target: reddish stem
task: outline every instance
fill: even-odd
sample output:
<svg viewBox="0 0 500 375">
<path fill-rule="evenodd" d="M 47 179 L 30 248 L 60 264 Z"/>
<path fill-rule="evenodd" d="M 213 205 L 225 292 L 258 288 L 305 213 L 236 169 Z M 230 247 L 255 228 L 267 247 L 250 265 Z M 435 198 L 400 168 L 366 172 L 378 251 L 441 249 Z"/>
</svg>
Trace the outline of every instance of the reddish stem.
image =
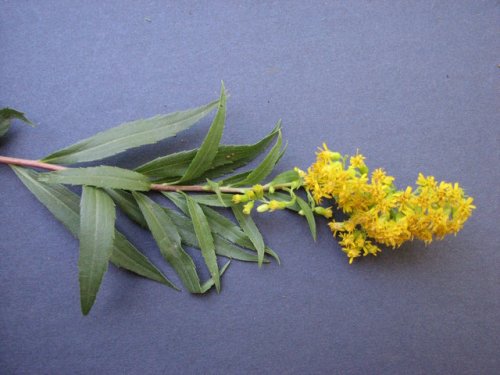
<svg viewBox="0 0 500 375">
<path fill-rule="evenodd" d="M 63 166 L 58 165 L 41 162 L 41 161 L 17 158 L 8 157 L 4 156 L 0 156 L 0 163 L 28 167 L 43 169 L 53 171 L 58 171 L 63 170 L 68 168 Z M 155 184 L 151 184 L 151 190 L 160 191 L 180 191 L 203 192 L 212 192 L 212 190 L 200 185 L 177 185 Z M 224 193 L 244 193 L 243 189 L 227 187 L 221 187 L 220 191 Z"/>
<path fill-rule="evenodd" d="M 66 169 L 67 168 L 62 166 L 41 162 L 42 161 L 24 159 L 8 157 L 4 156 L 0 156 L 0 163 L 7 164 L 37 168 L 48 170 L 55 171 Z"/>
</svg>

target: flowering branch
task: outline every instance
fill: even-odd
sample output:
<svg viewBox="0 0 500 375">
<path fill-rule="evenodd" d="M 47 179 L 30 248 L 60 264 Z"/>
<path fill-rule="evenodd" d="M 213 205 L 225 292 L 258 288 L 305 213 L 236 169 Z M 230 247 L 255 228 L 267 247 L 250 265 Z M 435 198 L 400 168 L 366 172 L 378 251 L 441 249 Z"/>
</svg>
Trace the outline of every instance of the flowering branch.
<svg viewBox="0 0 500 375">
<path fill-rule="evenodd" d="M 114 227 L 117 207 L 133 221 L 151 232 L 163 257 L 172 267 L 187 290 L 192 293 L 205 293 L 213 287 L 220 292 L 221 278 L 230 262 L 219 268 L 218 257 L 261 264 L 270 262 L 270 256 L 280 262 L 277 254 L 267 246 L 251 216 L 252 211 L 260 213 L 289 209 L 305 218 L 312 235 L 316 240 L 316 215 L 326 218 L 333 234 L 340 237 L 340 246 L 351 262 L 360 256 L 375 255 L 382 250 L 380 245 L 396 248 L 416 238 L 427 243 L 459 231 L 475 209 L 472 198 L 466 195 L 458 183 L 437 182 L 433 177 L 419 174 L 416 188 L 396 189 L 393 178 L 380 168 L 370 172 L 361 154 L 343 156 L 324 147 L 317 152 L 317 160 L 305 171 L 298 169 L 283 172 L 269 182 L 265 182 L 284 153 L 280 121 L 267 136 L 256 143 L 241 145 L 220 145 L 226 114 L 226 92 L 222 84 L 220 99 L 205 105 L 185 111 L 126 123 L 93 136 L 38 160 L 0 156 L 0 163 L 10 165 L 18 177 L 37 198 L 80 241 L 79 274 L 82 313 L 86 315 L 91 309 L 109 262 L 175 289 L 179 289 L 167 278 Z M 128 150 L 175 136 L 178 131 L 186 129 L 217 108 L 217 112 L 206 136 L 199 148 L 161 156 L 132 170 L 110 166 L 71 168 L 63 166 L 100 160 Z M 182 246 L 199 249 L 211 277 L 201 283 L 194 261 Z M 0 111 L 0 138 L 9 130 L 11 119 L 17 119 L 30 123 L 23 113 L 7 108 Z M 163 206 L 147 196 L 149 191 L 158 191 L 168 198 L 179 210 Z M 252 169 L 233 175 L 234 171 L 247 165 L 265 151 L 274 142 L 260 164 Z M 236 222 L 214 210 L 210 206 L 231 208 Z M 63 185 L 82 185 L 81 197 Z M 344 213 L 341 222 L 334 214 L 334 206 Z M 39 173 L 29 168 L 45 170 L 51 173 Z"/>
</svg>

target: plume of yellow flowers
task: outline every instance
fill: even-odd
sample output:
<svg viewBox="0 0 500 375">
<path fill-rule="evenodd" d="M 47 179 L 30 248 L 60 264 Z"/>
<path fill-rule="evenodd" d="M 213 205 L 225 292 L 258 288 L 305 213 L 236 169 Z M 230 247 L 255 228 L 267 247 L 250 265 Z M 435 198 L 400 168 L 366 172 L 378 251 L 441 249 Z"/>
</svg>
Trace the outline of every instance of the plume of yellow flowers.
<svg viewBox="0 0 500 375">
<path fill-rule="evenodd" d="M 348 218 L 342 221 L 331 220 L 329 226 L 334 235 L 339 235 L 342 249 L 349 258 L 350 263 L 357 257 L 376 254 L 382 250 L 374 242 L 395 248 L 401 246 L 404 242 L 415 238 L 423 240 L 426 244 L 460 230 L 475 208 L 472 197 L 468 197 L 458 183 L 437 182 L 433 176 L 425 176 L 420 173 L 416 182 L 417 188 L 408 187 L 402 191 L 395 188 L 394 177 L 387 175 L 383 168 L 375 169 L 369 177 L 369 170 L 364 161 L 364 156 L 358 153 L 350 158 L 329 150 L 325 143 L 317 153 L 317 160 L 308 168 L 307 173 L 300 171 L 305 188 L 312 196 L 317 205 L 321 204 L 323 199 L 333 200 Z"/>
</svg>

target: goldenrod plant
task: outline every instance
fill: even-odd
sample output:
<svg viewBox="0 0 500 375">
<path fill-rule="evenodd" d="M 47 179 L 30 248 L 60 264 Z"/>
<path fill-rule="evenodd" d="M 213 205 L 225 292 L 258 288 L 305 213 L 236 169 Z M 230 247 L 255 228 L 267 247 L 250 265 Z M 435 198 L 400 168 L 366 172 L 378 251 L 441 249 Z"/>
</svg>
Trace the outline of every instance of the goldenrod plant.
<svg viewBox="0 0 500 375">
<path fill-rule="evenodd" d="M 78 264 L 82 314 L 88 314 L 93 305 L 109 263 L 178 290 L 177 286 L 169 279 L 115 227 L 116 206 L 138 225 L 148 230 L 156 241 L 161 254 L 190 293 L 205 293 L 213 287 L 220 292 L 222 276 L 232 260 L 257 263 L 259 267 L 273 259 L 279 263 L 279 256 L 267 246 L 252 217 L 252 211 L 261 214 L 287 209 L 303 216 L 308 224 L 312 235 L 316 240 L 316 217 L 326 218 L 333 234 L 340 236 L 340 243 L 350 262 L 363 255 L 375 255 L 385 246 L 396 248 L 415 238 L 428 243 L 460 230 L 474 208 L 473 201 L 457 183 L 436 182 L 432 176 L 418 175 L 417 188 L 397 189 L 391 176 L 382 169 L 375 169 L 371 174 L 360 153 L 351 157 L 329 150 L 325 144 L 317 153 L 317 161 L 305 171 L 295 168 L 268 179 L 284 152 L 280 122 L 262 139 L 255 144 L 225 145 L 220 143 L 226 116 L 226 92 L 223 84 L 219 99 L 201 107 L 123 124 L 81 141 L 38 160 L 31 160 L 0 156 L 0 163 L 8 164 L 28 189 L 79 240 L 80 248 Z M 73 164 L 95 162 L 136 147 L 148 145 L 173 136 L 195 124 L 213 111 L 217 110 L 207 134 L 199 148 L 161 156 L 133 169 L 125 169 L 110 165 L 79 167 Z M 13 118 L 32 124 L 21 112 L 5 107 L 0 113 L 0 137 L 7 132 Z M 201 281 L 192 258 L 183 248 L 198 248 L 211 276 L 207 281 Z M 236 170 L 248 165 L 269 148 L 268 152 L 253 168 L 234 174 Z M 173 204 L 168 206 L 150 198 L 152 193 L 161 194 Z M 231 209 L 235 222 L 220 213 L 220 209 Z M 81 194 L 76 193 L 64 185 L 81 186 Z M 229 259 L 221 268 L 218 262 L 218 257 Z"/>
</svg>

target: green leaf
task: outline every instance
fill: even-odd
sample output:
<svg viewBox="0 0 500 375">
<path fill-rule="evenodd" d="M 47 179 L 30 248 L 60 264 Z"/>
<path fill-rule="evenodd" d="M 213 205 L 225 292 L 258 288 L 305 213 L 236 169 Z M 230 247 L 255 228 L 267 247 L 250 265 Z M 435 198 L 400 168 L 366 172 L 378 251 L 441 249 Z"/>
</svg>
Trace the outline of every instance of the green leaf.
<svg viewBox="0 0 500 375">
<path fill-rule="evenodd" d="M 296 201 L 298 204 L 301 210 L 304 214 L 309 226 L 310 232 L 315 242 L 316 240 L 316 225 L 314 215 L 311 208 L 308 203 L 299 197 L 296 197 Z"/>
<path fill-rule="evenodd" d="M 265 179 L 272 171 L 282 154 L 281 152 L 282 140 L 281 129 L 278 134 L 278 138 L 275 144 L 270 151 L 263 161 L 242 181 L 235 184 L 235 186 L 248 185 L 253 185 L 258 183 Z"/>
<path fill-rule="evenodd" d="M 64 186 L 59 184 L 48 184 L 38 181 L 38 173 L 32 170 L 14 166 L 10 166 L 23 183 L 34 195 L 55 217 L 59 221 L 77 238 L 79 237 L 80 218 L 79 207 L 79 197 Z M 162 273 L 119 232 L 115 230 L 115 238 L 113 251 L 110 260 L 115 266 L 120 267 L 144 277 L 158 282 L 173 288 L 177 289 Z"/>
<path fill-rule="evenodd" d="M 288 184 L 292 182 L 298 181 L 300 178 L 299 174 L 294 170 L 288 170 L 276 176 L 269 184 L 274 186 L 279 185 Z"/>
<path fill-rule="evenodd" d="M 115 228 L 114 230 L 116 216 L 114 202 L 103 190 L 89 186 L 83 186 L 80 207 L 80 230 L 79 234 L 80 242 L 80 251 L 78 265 L 79 271 L 80 296 L 82 313 L 86 315 L 89 313 L 94 303 L 103 278 L 108 268 L 108 263 L 112 253 L 114 240 Z"/>
<path fill-rule="evenodd" d="M 226 96 L 223 82 L 221 86 L 221 91 L 217 113 L 201 146 L 189 166 L 187 170 L 178 183 L 182 183 L 201 176 L 208 169 L 209 169 L 218 151 L 219 144 L 221 139 L 224 127 L 226 114 Z"/>
<path fill-rule="evenodd" d="M 182 240 L 182 243 L 193 248 L 198 248 L 200 247 L 194 230 L 192 221 L 187 217 L 173 210 L 164 207 L 165 211 L 177 228 Z M 251 262 L 257 262 L 257 257 L 253 254 L 251 254 L 241 249 L 217 234 L 213 233 L 213 236 L 216 254 L 225 257 L 237 260 Z M 265 260 L 266 264 L 269 261 Z"/>
<path fill-rule="evenodd" d="M 131 193 L 119 190 L 106 190 L 123 212 L 132 220 L 143 227 L 147 227 L 147 223 Z M 182 244 L 199 249 L 199 245 L 194 230 L 192 222 L 185 216 L 167 208 L 163 207 L 177 228 L 182 240 Z M 216 254 L 222 256 L 236 260 L 250 262 L 257 262 L 257 257 L 245 251 L 218 235 L 214 233 L 213 237 Z M 193 199 L 197 196 L 192 196 Z"/>
<path fill-rule="evenodd" d="M 258 258 L 258 263 L 260 267 L 264 258 L 265 248 L 264 241 L 261 234 L 250 215 L 245 215 L 242 210 L 241 206 L 233 206 L 232 208 L 235 218 L 236 218 L 245 234 L 247 235 L 255 247 L 257 252 Z"/>
<path fill-rule="evenodd" d="M 201 291 L 199 292 L 203 293 L 207 292 L 214 284 L 214 279 L 212 278 L 211 278 L 205 282 L 205 283 L 201 285 Z M 228 261 L 221 269 L 220 272 L 220 276 L 221 276 L 225 273 L 231 262 L 232 261 Z"/>
<path fill-rule="evenodd" d="M 88 185 L 97 187 L 128 190 L 135 191 L 146 191 L 150 190 L 150 183 L 147 177 L 139 173 L 130 170 L 108 166 L 97 166 L 99 167 L 76 168 L 70 168 L 39 175 L 39 181 L 50 183 L 58 183 L 74 185 Z"/>
<path fill-rule="evenodd" d="M 10 127 L 11 121 L 13 119 L 17 119 L 22 121 L 32 126 L 34 126 L 30 120 L 25 117 L 24 113 L 11 108 L 6 107 L 1 109 L 0 110 L 0 137 L 6 134 Z"/>
<path fill-rule="evenodd" d="M 210 113 L 218 104 L 219 104 L 218 100 L 203 106 L 188 110 L 125 123 L 111 129 L 104 131 L 45 157 L 42 161 L 49 163 L 62 164 L 70 164 L 98 160 L 120 153 L 128 149 L 155 143 L 163 139 L 174 136 L 179 132 L 188 128 Z"/>
<path fill-rule="evenodd" d="M 132 220 L 138 224 L 146 228 L 147 224 L 141 211 L 131 193 L 119 190 L 115 190 L 107 189 L 106 191 L 113 199 L 119 208 Z M 176 227 L 181 237 L 182 244 L 199 249 L 199 245 L 194 230 L 193 225 L 190 219 L 183 215 L 167 208 L 162 207 L 169 216 Z M 250 262 L 257 262 L 257 257 L 253 254 L 249 253 L 234 245 L 215 233 L 213 236 L 216 254 L 222 256 L 236 260 Z"/>
<path fill-rule="evenodd" d="M 253 251 L 257 251 L 256 248 L 248 236 L 235 223 L 211 208 L 201 205 L 201 207 L 209 223 L 212 233 L 215 234 L 215 238 L 219 236 L 230 242 Z M 163 192 L 163 194 L 173 202 L 179 209 L 185 213 L 187 213 L 187 205 L 181 194 L 170 192 Z M 265 253 L 273 257 L 280 265 L 280 260 L 278 255 L 273 250 L 266 246 L 265 249 Z M 191 198 L 196 199 L 199 195 L 192 195 Z M 217 248 L 217 242 L 216 244 L 216 250 Z"/>
<path fill-rule="evenodd" d="M 210 227 L 204 213 L 199 205 L 186 194 L 185 197 L 187 203 L 189 215 L 192 221 L 195 233 L 198 240 L 199 246 L 206 265 L 214 281 L 217 292 L 220 292 L 220 277 L 214 243 Z"/>
<path fill-rule="evenodd" d="M 213 194 L 198 194 L 190 196 L 198 203 L 209 206 L 220 207 L 229 207 L 233 204 L 232 201 L 232 194 L 223 194 L 221 193 L 219 197 Z"/>
<path fill-rule="evenodd" d="M 212 163 L 210 169 L 206 171 L 205 176 L 211 179 L 219 177 L 228 174 L 252 161 L 261 153 L 266 149 L 269 144 L 278 134 L 279 127 L 277 125 L 268 135 L 258 142 L 254 144 L 242 145 L 220 145 L 216 156 Z M 199 149 L 194 149 L 187 151 L 183 151 L 158 158 L 138 167 L 135 170 L 150 177 L 154 182 L 172 182 L 186 173 L 186 171 Z M 201 179 L 194 179 L 195 182 Z"/>
<path fill-rule="evenodd" d="M 192 149 L 194 150 L 182 151 L 157 158 L 136 168 L 135 171 L 148 176 L 155 180 L 159 180 L 169 178 L 181 177 L 186 171 L 199 149 Z"/>
<path fill-rule="evenodd" d="M 139 193 L 134 192 L 133 195 L 137 202 L 147 222 L 152 234 L 156 241 L 162 255 L 174 269 L 185 286 L 192 293 L 202 293 L 202 287 L 193 261 L 189 255 L 184 251 L 181 245 L 181 238 L 174 224 L 162 207 L 144 195 Z"/>
<path fill-rule="evenodd" d="M 114 201 L 119 208 L 133 221 L 142 227 L 147 229 L 147 223 L 143 216 L 141 211 L 131 193 L 122 190 L 114 189 L 105 189 L 107 193 Z"/>
<path fill-rule="evenodd" d="M 271 132 L 264 138 L 255 144 L 245 145 L 233 145 L 221 146 L 217 155 L 212 164 L 212 168 L 208 170 L 204 173 L 204 177 L 212 179 L 227 175 L 251 162 L 266 149 L 269 144 L 278 136 L 281 125 L 278 122 Z M 187 182 L 191 183 L 198 182 L 200 179 L 195 179 Z"/>
<path fill-rule="evenodd" d="M 248 177 L 253 171 L 253 169 L 251 170 L 239 173 L 224 179 L 220 181 L 219 182 L 221 186 L 239 186 L 244 185 L 244 183 Z"/>
</svg>

